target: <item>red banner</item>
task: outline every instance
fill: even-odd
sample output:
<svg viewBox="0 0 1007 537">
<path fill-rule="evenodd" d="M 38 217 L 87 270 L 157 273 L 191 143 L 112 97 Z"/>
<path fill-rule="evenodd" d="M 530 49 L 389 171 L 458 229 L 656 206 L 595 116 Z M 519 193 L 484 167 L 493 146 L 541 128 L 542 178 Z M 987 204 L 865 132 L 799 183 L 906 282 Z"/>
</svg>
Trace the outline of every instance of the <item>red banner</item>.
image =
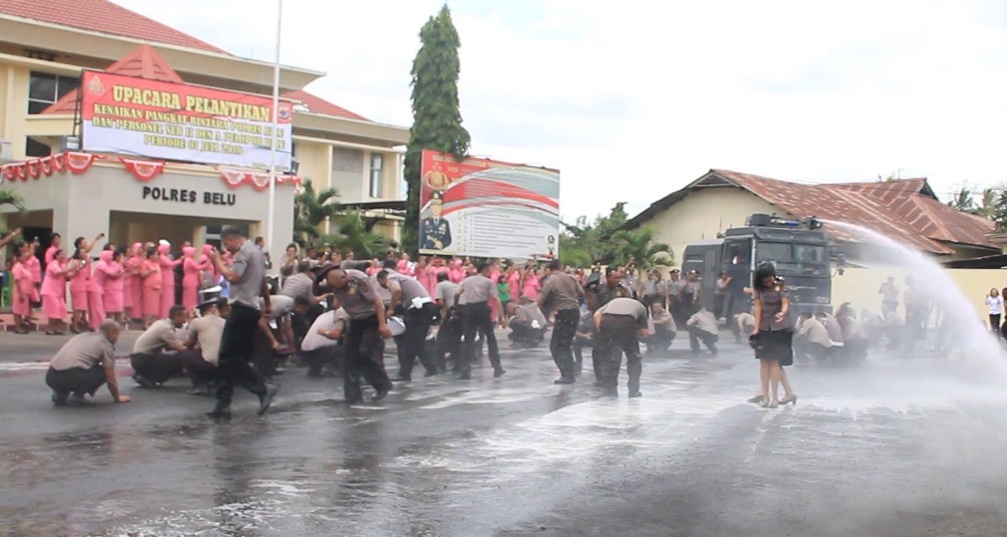
<svg viewBox="0 0 1007 537">
<path fill-rule="evenodd" d="M 271 143 L 276 142 L 276 162 L 280 170 L 289 169 L 291 158 L 292 103 L 283 100 L 279 104 L 276 130 L 273 125 L 272 99 L 265 96 L 238 93 L 210 88 L 143 79 L 101 72 L 84 71 L 81 89 L 82 99 L 83 147 L 86 151 L 211 164 L 256 168 L 268 168 L 271 160 Z"/>
</svg>

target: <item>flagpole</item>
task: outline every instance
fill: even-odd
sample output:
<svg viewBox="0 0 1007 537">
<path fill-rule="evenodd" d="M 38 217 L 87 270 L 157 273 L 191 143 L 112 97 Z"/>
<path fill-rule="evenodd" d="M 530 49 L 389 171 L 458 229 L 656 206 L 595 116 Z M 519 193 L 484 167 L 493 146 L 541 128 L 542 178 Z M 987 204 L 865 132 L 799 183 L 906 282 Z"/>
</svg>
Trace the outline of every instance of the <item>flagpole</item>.
<svg viewBox="0 0 1007 537">
<path fill-rule="evenodd" d="M 268 200 L 268 218 L 266 244 L 266 249 L 273 249 L 274 245 L 276 182 L 276 143 L 279 130 L 278 118 L 280 71 L 280 59 L 283 0 L 277 0 L 277 23 L 275 45 L 275 56 L 273 76 L 272 113 L 272 125 L 273 133 L 270 139 L 270 158 Z"/>
</svg>

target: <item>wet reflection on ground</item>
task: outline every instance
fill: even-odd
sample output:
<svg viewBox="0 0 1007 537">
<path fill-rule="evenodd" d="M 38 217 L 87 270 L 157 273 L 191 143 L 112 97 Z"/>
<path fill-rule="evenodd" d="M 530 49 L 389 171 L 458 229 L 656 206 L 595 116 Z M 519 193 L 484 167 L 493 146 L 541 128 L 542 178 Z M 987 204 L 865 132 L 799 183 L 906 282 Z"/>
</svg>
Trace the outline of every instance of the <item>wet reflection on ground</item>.
<svg viewBox="0 0 1007 537">
<path fill-rule="evenodd" d="M 757 387 L 755 363 L 742 351 L 646 360 L 642 399 L 604 398 L 586 382 L 572 387 L 556 387 L 546 350 L 511 359 L 507 378 L 493 381 L 489 370 L 470 384 L 446 378 L 426 379 L 398 389 L 382 404 L 348 407 L 336 401 L 337 385 L 289 378 L 274 412 L 260 419 L 245 405 L 230 424 L 213 424 L 201 418 L 207 401 L 174 393 L 133 392 L 137 399 L 158 399 L 158 405 L 138 405 L 111 421 L 97 408 L 55 410 L 38 404 L 30 409 L 42 421 L 64 410 L 77 412 L 63 432 L 12 431 L 0 440 L 4 533 L 10 535 L 183 536 L 376 535 L 381 536 L 608 535 L 620 528 L 632 535 L 769 535 L 789 529 L 807 534 L 838 535 L 825 521 L 848 515 L 850 534 L 872 534 L 871 528 L 946 527 L 969 518 L 968 527 L 992 531 L 1005 523 L 997 502 L 1007 491 L 1001 465 L 1004 392 L 982 367 L 931 360 L 912 362 L 879 357 L 860 370 L 795 368 L 791 376 L 800 397 L 798 406 L 766 411 L 743 402 Z"/>
</svg>

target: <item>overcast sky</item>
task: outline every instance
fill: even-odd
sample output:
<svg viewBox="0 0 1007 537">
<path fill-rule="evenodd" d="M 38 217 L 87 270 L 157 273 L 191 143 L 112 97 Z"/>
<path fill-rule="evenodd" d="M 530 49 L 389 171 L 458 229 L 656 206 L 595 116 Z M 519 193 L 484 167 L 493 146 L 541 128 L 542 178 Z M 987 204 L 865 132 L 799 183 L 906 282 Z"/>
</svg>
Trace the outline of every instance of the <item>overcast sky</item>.
<svg viewBox="0 0 1007 537">
<path fill-rule="evenodd" d="M 716 167 L 802 182 L 872 180 L 879 175 L 926 176 L 944 200 L 963 181 L 993 186 L 1007 179 L 1004 165 L 1007 118 L 1007 1 L 739 1 L 455 0 L 449 2 L 461 40 L 461 112 L 473 140 L 471 154 L 559 168 L 562 174 L 562 214 L 567 219 L 604 212 L 616 201 L 628 201 L 633 213 Z M 375 121 L 407 126 L 411 123 L 409 75 L 421 25 L 442 6 L 441 0 L 285 0 L 281 62 L 327 72 L 328 76 L 307 89 Z M 121 4 L 241 56 L 273 61 L 276 0 L 114 0 Z"/>
</svg>

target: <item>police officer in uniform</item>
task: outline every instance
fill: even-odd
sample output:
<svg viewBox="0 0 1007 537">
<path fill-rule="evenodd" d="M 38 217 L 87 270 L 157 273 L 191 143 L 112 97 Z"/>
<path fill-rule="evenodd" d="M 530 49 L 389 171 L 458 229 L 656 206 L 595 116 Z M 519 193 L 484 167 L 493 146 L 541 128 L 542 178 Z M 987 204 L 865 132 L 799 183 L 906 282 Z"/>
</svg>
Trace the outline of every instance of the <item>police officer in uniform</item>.
<svg viewBox="0 0 1007 537">
<path fill-rule="evenodd" d="M 629 298 L 620 297 L 613 299 L 595 312 L 594 319 L 598 332 L 594 353 L 601 358 L 602 368 L 602 385 L 610 395 L 617 396 L 618 377 L 621 364 L 620 348 L 626 355 L 629 397 L 640 397 L 640 379 L 642 372 L 642 357 L 640 351 L 638 336 L 644 337 L 648 336 L 648 313 L 646 307 L 639 301 Z"/>
<path fill-rule="evenodd" d="M 382 269 L 375 277 L 380 286 L 390 291 L 392 296 L 389 309 L 403 317 L 406 327 L 405 332 L 396 338 L 397 349 L 400 368 L 398 375 L 394 380 L 406 382 L 411 382 L 411 374 L 417 357 L 426 370 L 426 376 L 437 375 L 438 369 L 433 358 L 427 350 L 426 341 L 436 311 L 436 307 L 429 293 L 419 281 L 392 270 Z"/>
<path fill-rule="evenodd" d="M 587 303 L 592 315 L 612 300 L 616 298 L 632 298 L 632 292 L 623 285 L 621 272 L 615 266 L 610 266 L 605 269 L 603 282 L 590 281 L 586 284 L 587 290 Z M 595 386 L 602 386 L 601 358 L 599 352 L 592 352 L 592 363 L 596 379 Z"/>
<path fill-rule="evenodd" d="M 477 343 L 476 338 L 477 332 L 482 331 L 489 347 L 489 358 L 494 370 L 494 377 L 500 377 L 506 373 L 501 364 L 499 351 L 494 331 L 491 303 L 495 302 L 499 306 L 498 286 L 489 278 L 492 266 L 484 262 L 477 266 L 477 273 L 463 280 L 456 293 L 455 300 L 456 308 L 463 298 L 465 306 L 462 312 L 462 319 L 464 340 L 460 378 L 467 380 L 471 377 L 471 365 L 476 356 Z"/>
<path fill-rule="evenodd" d="M 334 264 L 319 269 L 314 290 L 316 295 L 331 292 L 333 297 L 350 317 L 350 326 L 345 336 L 345 357 L 343 361 L 344 390 L 346 401 L 351 404 L 360 403 L 363 398 L 360 382 L 361 376 L 375 388 L 374 401 L 385 398 L 392 386 L 383 364 L 384 339 L 392 336 L 386 321 L 384 304 L 370 283 L 370 279 L 365 273 L 351 269 L 343 269 Z"/>
<path fill-rule="evenodd" d="M 431 197 L 429 204 L 431 216 L 422 220 L 421 229 L 422 246 L 424 250 L 443 250 L 449 247 L 452 242 L 452 237 L 449 222 L 441 217 L 442 205 L 442 197 L 440 193 L 435 192 Z"/>
</svg>

